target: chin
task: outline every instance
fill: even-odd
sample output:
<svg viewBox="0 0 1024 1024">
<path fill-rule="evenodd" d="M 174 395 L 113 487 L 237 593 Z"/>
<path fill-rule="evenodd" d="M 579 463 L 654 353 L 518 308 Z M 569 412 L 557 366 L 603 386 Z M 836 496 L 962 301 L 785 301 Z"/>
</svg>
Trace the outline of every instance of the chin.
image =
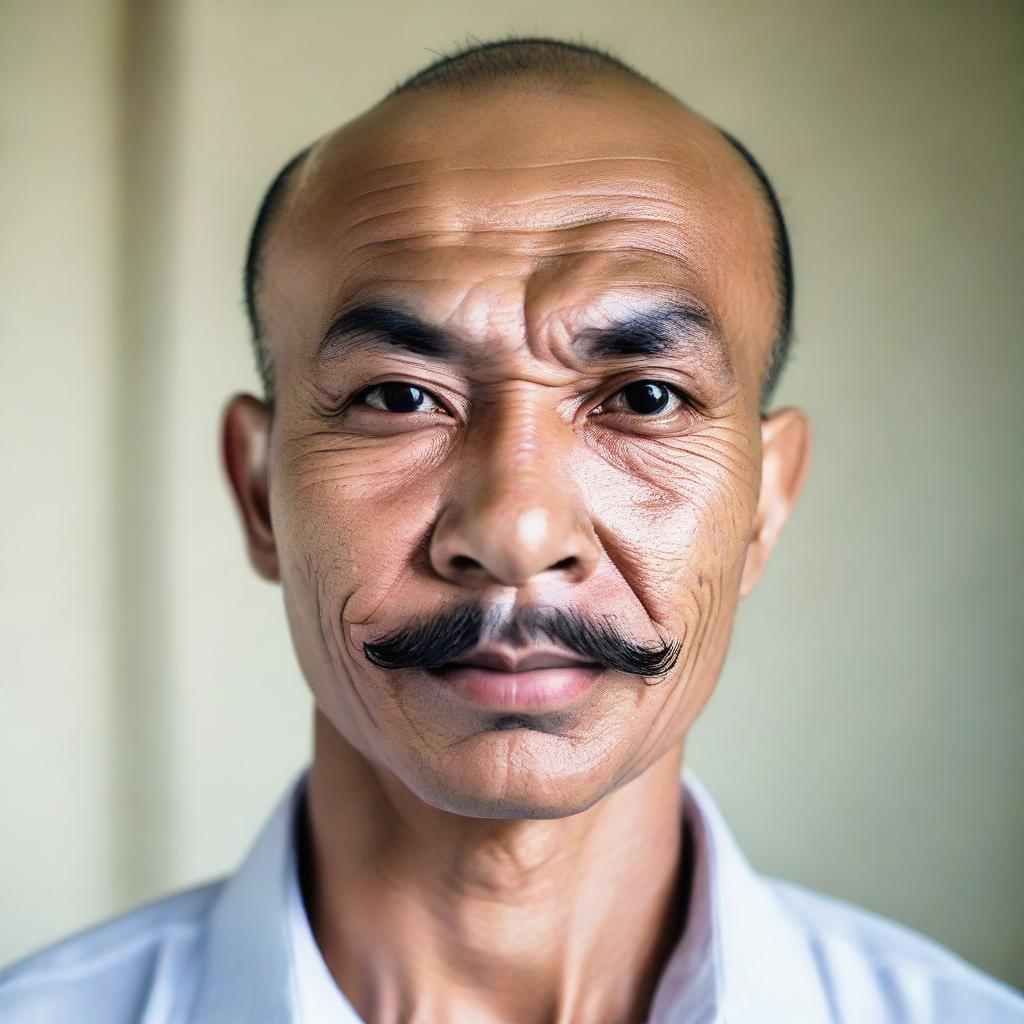
<svg viewBox="0 0 1024 1024">
<path fill-rule="evenodd" d="M 504 819 L 545 819 L 566 817 L 586 811 L 612 788 L 612 773 L 606 757 L 596 763 L 586 760 L 577 741 L 570 736 L 553 734 L 506 722 L 498 728 L 474 734 L 445 750 L 442 762 L 428 765 L 421 763 L 414 768 L 414 777 L 402 779 L 421 800 L 444 811 L 469 817 Z"/>
</svg>

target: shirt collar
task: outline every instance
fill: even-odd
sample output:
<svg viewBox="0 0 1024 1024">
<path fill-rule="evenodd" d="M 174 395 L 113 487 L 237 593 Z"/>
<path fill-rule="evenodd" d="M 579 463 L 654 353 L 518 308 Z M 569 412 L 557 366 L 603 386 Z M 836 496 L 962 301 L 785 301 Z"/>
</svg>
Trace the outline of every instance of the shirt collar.
<svg viewBox="0 0 1024 1024">
<path fill-rule="evenodd" d="M 695 859 L 691 904 L 684 936 L 670 958 L 658 986 L 652 1009 L 651 1024 L 755 1020 L 763 1024 L 831 1020 L 829 1005 L 813 955 L 800 929 L 789 917 L 770 886 L 750 867 L 713 799 L 693 772 L 688 767 L 683 774 L 684 811 L 693 827 Z"/>
<path fill-rule="evenodd" d="M 808 945 L 769 887 L 749 866 L 712 798 L 690 769 L 683 771 L 682 810 L 692 825 L 694 872 L 685 931 L 667 963 L 655 991 L 649 1024 L 689 1024 L 754 1019 L 766 1023 L 828 1019 L 828 1005 Z M 307 778 L 304 770 L 285 792 L 239 870 L 227 880 L 211 912 L 204 966 L 193 1019 L 196 1024 L 216 1024 L 225 1020 L 248 1024 L 268 1020 L 300 1023 L 323 1018 L 319 1011 L 328 1006 L 340 1024 L 358 1024 L 359 1019 L 332 981 L 313 938 L 299 893 L 294 842 L 295 821 Z"/>
<path fill-rule="evenodd" d="M 286 910 L 288 873 L 293 867 L 293 831 L 298 801 L 305 787 L 305 769 L 285 792 L 237 872 L 227 879 L 210 911 L 207 927 L 207 942 L 192 1020 L 196 1024 L 217 1024 L 224 1021 L 251 1024 L 268 1021 L 295 1022 L 296 982 Z"/>
</svg>

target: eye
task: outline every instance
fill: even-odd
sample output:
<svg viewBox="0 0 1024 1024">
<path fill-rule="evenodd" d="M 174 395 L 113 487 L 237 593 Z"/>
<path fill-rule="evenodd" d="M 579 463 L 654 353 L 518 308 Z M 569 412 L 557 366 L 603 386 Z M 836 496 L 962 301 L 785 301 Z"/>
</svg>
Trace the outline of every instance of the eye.
<svg viewBox="0 0 1024 1024">
<path fill-rule="evenodd" d="M 663 412 L 670 408 L 674 410 L 685 404 L 685 400 L 677 388 L 662 381 L 650 380 L 639 380 L 631 383 L 622 388 L 609 399 L 607 405 L 612 406 L 619 400 L 625 405 L 625 411 L 642 416 L 653 416 Z"/>
<path fill-rule="evenodd" d="M 399 381 L 389 381 L 366 389 L 358 395 L 355 404 L 365 404 L 380 411 L 392 413 L 441 412 L 442 408 L 429 392 L 413 384 Z"/>
</svg>

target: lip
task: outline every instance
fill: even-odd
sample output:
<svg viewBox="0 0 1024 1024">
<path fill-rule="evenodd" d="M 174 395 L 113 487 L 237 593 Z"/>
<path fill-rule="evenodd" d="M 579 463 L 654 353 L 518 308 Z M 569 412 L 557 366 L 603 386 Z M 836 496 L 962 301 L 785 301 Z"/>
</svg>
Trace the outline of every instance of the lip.
<svg viewBox="0 0 1024 1024">
<path fill-rule="evenodd" d="M 562 658 L 567 664 L 530 667 L 530 658 L 518 662 L 526 667 L 518 671 L 510 671 L 473 664 L 451 663 L 430 673 L 442 684 L 470 703 L 491 710 L 529 712 L 552 711 L 569 705 L 597 684 L 605 669 L 600 665 Z M 557 660 L 547 655 L 542 659 L 539 655 L 532 662 Z"/>
</svg>

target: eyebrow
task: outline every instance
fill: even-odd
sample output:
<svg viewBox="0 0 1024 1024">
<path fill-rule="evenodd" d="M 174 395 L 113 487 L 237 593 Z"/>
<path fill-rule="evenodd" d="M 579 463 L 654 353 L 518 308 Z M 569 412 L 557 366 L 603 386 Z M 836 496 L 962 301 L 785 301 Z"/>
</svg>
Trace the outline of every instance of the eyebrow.
<svg viewBox="0 0 1024 1024">
<path fill-rule="evenodd" d="M 722 332 L 711 315 L 702 308 L 690 302 L 675 302 L 633 312 L 607 328 L 583 330 L 573 341 L 581 357 L 595 360 L 656 355 L 676 355 L 694 357 L 713 366 L 724 377 L 732 377 L 731 363 Z"/>
<path fill-rule="evenodd" d="M 672 302 L 633 312 L 608 327 L 584 329 L 571 342 L 577 355 L 588 362 L 650 355 L 678 355 L 695 359 L 724 381 L 733 381 L 733 371 L 722 333 L 713 317 L 698 305 L 687 302 Z M 318 361 L 339 358 L 356 348 L 373 347 L 395 348 L 450 363 L 459 357 L 458 347 L 447 332 L 422 320 L 414 314 L 390 304 L 370 302 L 358 305 L 338 316 L 326 330 L 315 354 Z"/>
<path fill-rule="evenodd" d="M 395 347 L 416 354 L 443 360 L 453 360 L 455 351 L 445 332 L 396 307 L 382 304 L 368 303 L 354 307 L 335 319 L 328 328 L 319 344 L 316 356 L 318 360 L 334 359 L 347 353 L 350 349 L 369 345 Z"/>
</svg>

